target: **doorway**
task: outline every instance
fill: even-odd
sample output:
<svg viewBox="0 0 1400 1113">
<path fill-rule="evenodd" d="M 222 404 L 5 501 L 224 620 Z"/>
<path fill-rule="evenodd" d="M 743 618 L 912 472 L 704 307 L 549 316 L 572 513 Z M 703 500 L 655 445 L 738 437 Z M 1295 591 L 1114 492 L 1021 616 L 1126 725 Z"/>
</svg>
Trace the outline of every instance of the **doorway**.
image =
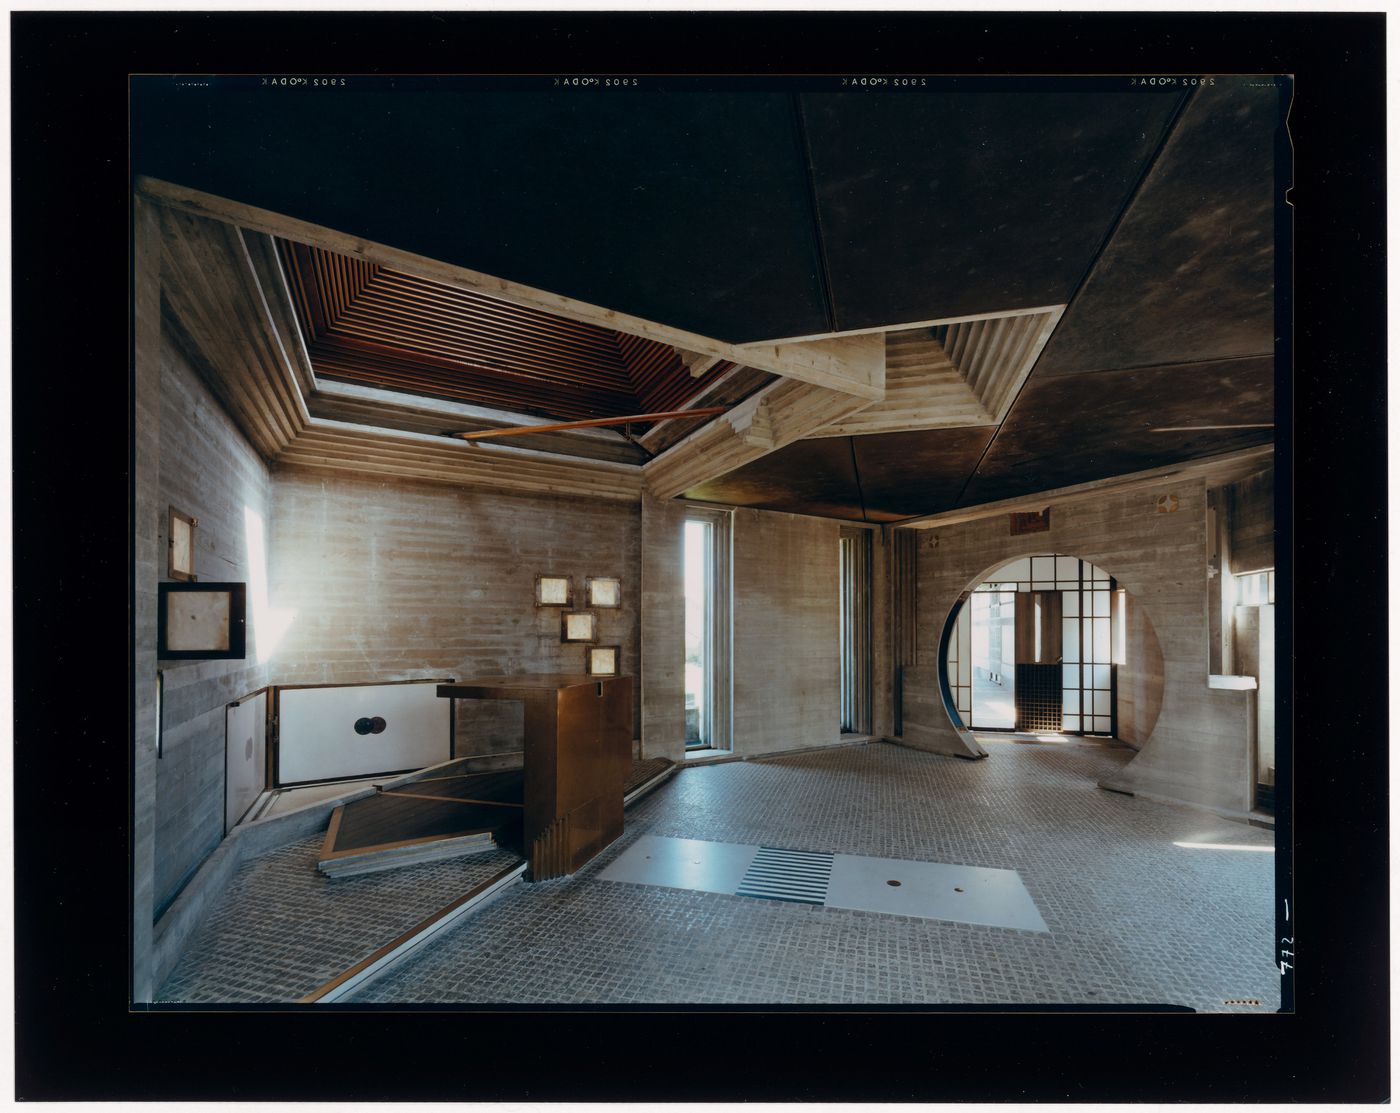
<svg viewBox="0 0 1400 1113">
<path fill-rule="evenodd" d="M 1123 662 L 1122 595 L 1111 575 L 1089 562 L 1064 554 L 1038 554 L 1007 562 L 974 588 L 959 605 L 942 665 L 961 725 L 977 730 L 1062 733 L 1115 736 L 1117 665 Z M 1115 616 L 1119 631 L 1115 647 Z"/>
</svg>

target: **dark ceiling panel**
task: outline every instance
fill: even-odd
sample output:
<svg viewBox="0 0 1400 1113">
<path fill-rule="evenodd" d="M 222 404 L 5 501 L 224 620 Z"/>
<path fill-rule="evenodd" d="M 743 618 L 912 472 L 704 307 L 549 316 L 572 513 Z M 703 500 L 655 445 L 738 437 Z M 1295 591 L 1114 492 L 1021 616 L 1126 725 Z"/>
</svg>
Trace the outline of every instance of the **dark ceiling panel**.
<svg viewBox="0 0 1400 1113">
<path fill-rule="evenodd" d="M 844 330 L 1066 302 L 1075 289 L 1159 143 L 1182 94 L 1146 91 L 890 92 L 809 94 L 801 96 L 838 326 Z"/>
<path fill-rule="evenodd" d="M 1132 367 L 1268 354 L 1273 351 L 1274 221 L 1275 208 L 1274 147 L 1280 120 L 1281 90 L 1255 79 L 1219 78 L 1219 85 L 1198 90 L 1085 286 L 1066 313 L 1037 366 L 1036 375 Z"/>
<path fill-rule="evenodd" d="M 792 97 L 785 94 L 591 90 L 481 91 L 427 80 L 354 78 L 346 88 L 265 89 L 244 81 L 214 79 L 206 89 L 162 77 L 132 81 L 133 170 L 431 257 L 728 341 L 740 342 L 830 330 L 819 278 L 820 263 Z"/>
<path fill-rule="evenodd" d="M 1272 357 L 1257 358 L 1033 379 L 1023 391 L 960 503 L 974 505 L 1132 472 L 1272 441 L 1273 429 L 1230 429 L 1155 433 L 1154 428 L 1274 422 L 1274 374 Z"/>
<path fill-rule="evenodd" d="M 878 434 L 853 438 L 861 487 L 871 520 L 890 520 L 955 508 L 967 478 L 973 472 L 994 430 L 990 426 Z"/>
<path fill-rule="evenodd" d="M 862 506 L 848 439 L 839 437 L 799 441 L 686 492 L 686 497 L 732 505 L 858 520 L 862 520 Z"/>
</svg>

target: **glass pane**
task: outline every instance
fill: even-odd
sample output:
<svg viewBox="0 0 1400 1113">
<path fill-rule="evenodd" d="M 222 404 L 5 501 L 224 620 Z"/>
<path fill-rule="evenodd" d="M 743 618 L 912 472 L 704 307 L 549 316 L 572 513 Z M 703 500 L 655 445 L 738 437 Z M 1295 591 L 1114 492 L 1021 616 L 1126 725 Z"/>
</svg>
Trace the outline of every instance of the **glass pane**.
<svg viewBox="0 0 1400 1113">
<path fill-rule="evenodd" d="M 1111 712 L 1111 693 L 1104 691 L 1095 691 L 1093 694 L 1093 711 L 1096 717 L 1101 716 L 1108 716 Z"/>
<path fill-rule="evenodd" d="M 708 745 L 710 736 L 708 717 L 708 658 L 709 633 L 707 600 L 709 575 L 708 560 L 711 526 L 709 522 L 687 521 L 684 528 L 685 659 L 684 664 L 686 743 L 692 745 Z"/>
<path fill-rule="evenodd" d="M 1110 605 L 1109 594 L 1108 590 L 1096 590 L 1092 592 L 1093 611 L 1092 612 L 1095 617 L 1105 617 L 1109 616 L 1109 609 Z"/>
<path fill-rule="evenodd" d="M 1080 691 L 1076 688 L 1066 688 L 1063 692 L 1063 708 L 1064 712 L 1077 714 L 1080 709 Z"/>
<path fill-rule="evenodd" d="M 1080 686 L 1080 664 L 1063 664 L 1062 688 L 1066 690 L 1071 689 L 1078 689 Z"/>
<path fill-rule="evenodd" d="M 1030 580 L 1030 564 L 1029 559 L 1024 557 L 1011 561 L 989 578 L 1002 581 Z"/>
<path fill-rule="evenodd" d="M 1030 579 L 1035 580 L 1044 580 L 1053 581 L 1055 576 L 1055 567 L 1054 556 L 1036 556 L 1031 558 L 1031 572 Z"/>
<path fill-rule="evenodd" d="M 1031 590 L 1036 591 L 1049 591 L 1055 589 L 1055 584 L 1053 580 L 1036 580 L 1031 583 Z"/>
<path fill-rule="evenodd" d="M 1015 725 L 1014 690 L 1014 593 L 978 592 L 971 596 L 971 671 L 973 726 L 1006 729 Z"/>
<path fill-rule="evenodd" d="M 1062 729 L 1068 731 L 1076 731 L 1080 729 L 1080 718 L 1078 714 L 1065 713 L 1062 719 Z"/>
<path fill-rule="evenodd" d="M 1077 581 L 1079 577 L 1079 562 L 1077 558 L 1060 556 L 1056 558 L 1056 576 L 1058 580 Z"/>
<path fill-rule="evenodd" d="M 1109 690 L 1111 686 L 1110 665 L 1106 664 L 1094 664 L 1092 668 L 1092 677 L 1091 686 L 1096 689 Z"/>
<path fill-rule="evenodd" d="M 1076 618 L 1064 618 L 1062 622 L 1062 661 L 1067 662 L 1079 662 L 1079 648 L 1080 620 Z"/>
<path fill-rule="evenodd" d="M 1111 731 L 1111 718 L 1107 716 L 1095 716 L 1093 720 L 1094 725 L 1093 728 L 1095 732 L 1107 734 Z"/>
<path fill-rule="evenodd" d="M 1093 660 L 1107 663 L 1110 659 L 1110 620 L 1106 618 L 1095 618 L 1091 620 L 1093 628 Z"/>
<path fill-rule="evenodd" d="M 1062 595 L 1062 614 L 1067 617 L 1074 617 L 1080 615 L 1080 592 L 1076 590 L 1065 590 Z"/>
</svg>

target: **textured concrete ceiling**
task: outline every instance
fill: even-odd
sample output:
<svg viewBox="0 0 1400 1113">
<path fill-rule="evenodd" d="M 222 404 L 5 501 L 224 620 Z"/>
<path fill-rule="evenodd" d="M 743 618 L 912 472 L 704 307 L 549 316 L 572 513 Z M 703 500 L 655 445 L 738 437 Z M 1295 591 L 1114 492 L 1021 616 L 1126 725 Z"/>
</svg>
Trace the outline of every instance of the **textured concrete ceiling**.
<svg viewBox="0 0 1400 1113">
<path fill-rule="evenodd" d="M 1151 432 L 1162 427 L 1266 425 L 1272 421 L 1275 248 L 1283 185 L 1277 173 L 1288 84 L 1265 78 L 1219 78 L 1205 87 L 1160 91 L 1105 81 L 944 81 L 934 89 L 872 92 L 658 90 L 620 98 L 466 88 L 429 81 L 371 84 L 325 96 L 279 96 L 225 82 L 176 92 L 162 79 L 137 79 L 132 100 L 134 170 L 404 249 L 731 342 L 757 341 L 1063 304 L 1068 308 L 1001 425 L 798 442 L 687 493 L 712 500 L 869 520 L 894 519 L 1052 488 L 1269 440 L 1269 428 Z"/>
</svg>

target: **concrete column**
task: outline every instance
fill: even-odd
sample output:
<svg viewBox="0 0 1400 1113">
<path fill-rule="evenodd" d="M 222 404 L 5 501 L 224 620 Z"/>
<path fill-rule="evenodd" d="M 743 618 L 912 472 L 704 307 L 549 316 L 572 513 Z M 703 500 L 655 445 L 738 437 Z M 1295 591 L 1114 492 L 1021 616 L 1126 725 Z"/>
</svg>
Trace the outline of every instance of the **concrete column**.
<svg viewBox="0 0 1400 1113">
<path fill-rule="evenodd" d="M 134 265 L 133 382 L 134 429 L 133 520 L 133 643 L 132 666 L 134 717 L 131 818 L 132 881 L 133 886 L 131 991 L 133 1001 L 149 1001 L 153 998 L 152 953 L 154 897 L 154 851 L 156 811 L 157 679 L 157 613 L 161 531 L 159 497 L 160 421 L 160 231 L 157 211 L 140 197 L 135 202 L 133 236 Z"/>
</svg>

